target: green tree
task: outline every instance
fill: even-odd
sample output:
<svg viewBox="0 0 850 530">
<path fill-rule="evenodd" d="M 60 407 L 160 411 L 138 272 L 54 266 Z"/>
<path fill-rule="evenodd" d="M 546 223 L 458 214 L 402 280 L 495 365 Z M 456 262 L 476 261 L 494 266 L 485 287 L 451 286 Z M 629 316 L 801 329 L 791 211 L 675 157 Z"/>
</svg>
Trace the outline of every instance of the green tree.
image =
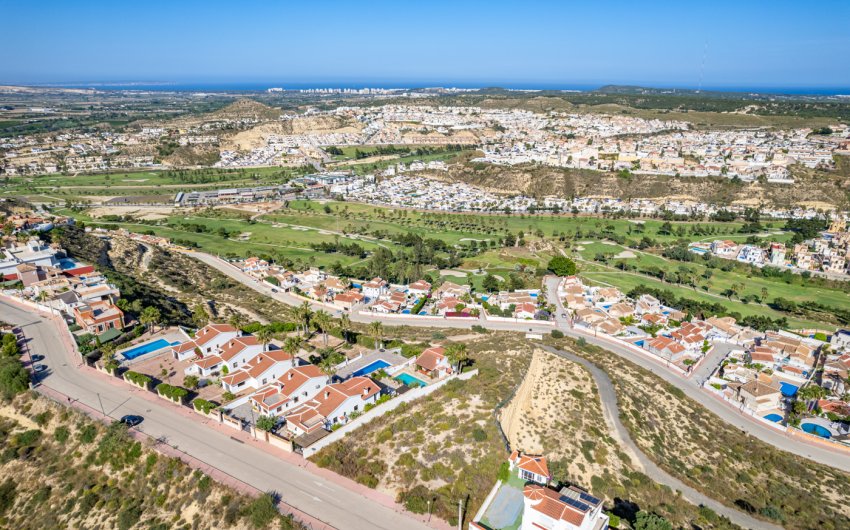
<svg viewBox="0 0 850 530">
<path fill-rule="evenodd" d="M 349 335 L 352 329 L 350 317 L 347 313 L 343 313 L 340 317 L 339 324 L 342 336 L 344 341 L 349 342 Z"/>
<path fill-rule="evenodd" d="M 375 349 L 378 350 L 381 346 L 383 342 L 384 335 L 383 324 L 379 321 L 374 321 L 369 324 L 369 328 L 370 334 L 374 339 L 375 343 Z"/>
<path fill-rule="evenodd" d="M 264 326 L 257 331 L 256 336 L 258 340 L 262 345 L 265 352 L 268 348 L 268 344 L 272 341 L 273 333 L 269 326 Z"/>
<path fill-rule="evenodd" d="M 488 273 L 482 282 L 482 286 L 485 291 L 490 292 L 495 292 L 499 290 L 500 285 L 499 281 L 496 277 L 489 273 Z"/>
<path fill-rule="evenodd" d="M 446 355 L 450 363 L 455 366 L 458 373 L 462 372 L 462 367 L 469 360 L 467 344 L 462 343 L 451 343 L 446 349 Z"/>
<path fill-rule="evenodd" d="M 257 418 L 256 423 L 256 427 L 261 430 L 268 432 L 271 432 L 275 427 L 277 423 L 277 419 L 273 416 L 267 415 L 262 415 Z"/>
<path fill-rule="evenodd" d="M 284 352 L 294 357 L 299 351 L 301 346 L 301 340 L 297 337 L 291 336 L 293 337 L 288 337 L 284 340 L 283 347 Z"/>
<path fill-rule="evenodd" d="M 0 394 L 4 399 L 9 400 L 16 395 L 26 391 L 29 385 L 29 375 L 17 358 L 5 357 L 7 358 L 0 358 Z"/>
<path fill-rule="evenodd" d="M 309 302 L 305 301 L 296 308 L 295 312 L 296 318 L 302 327 L 304 336 L 306 336 L 309 332 L 309 326 L 313 313 L 310 306 Z"/>
<path fill-rule="evenodd" d="M 555 256 L 548 262 L 547 268 L 555 274 L 559 276 L 570 276 L 575 275 L 577 269 L 574 261 L 564 256 Z"/>
<path fill-rule="evenodd" d="M 656 514 L 644 511 L 638 511 L 634 527 L 635 530 L 672 530 L 672 524 L 664 518 Z"/>
<path fill-rule="evenodd" d="M 139 319 L 140 323 L 152 330 L 156 328 L 155 327 L 161 320 L 161 314 L 158 308 L 151 306 L 147 306 L 142 312 Z"/>
<path fill-rule="evenodd" d="M 330 314 L 322 310 L 318 310 L 313 316 L 312 321 L 313 325 L 322 333 L 324 346 L 327 347 L 328 343 L 328 331 L 332 322 L 332 318 Z"/>
</svg>

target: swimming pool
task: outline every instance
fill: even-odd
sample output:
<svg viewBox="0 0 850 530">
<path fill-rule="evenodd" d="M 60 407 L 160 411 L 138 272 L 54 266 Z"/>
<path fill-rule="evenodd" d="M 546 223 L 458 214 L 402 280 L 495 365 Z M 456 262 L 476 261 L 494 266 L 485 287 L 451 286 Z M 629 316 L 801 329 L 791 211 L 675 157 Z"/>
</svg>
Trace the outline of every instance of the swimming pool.
<svg viewBox="0 0 850 530">
<path fill-rule="evenodd" d="M 782 395 L 786 397 L 793 397 L 798 391 L 799 387 L 789 383 L 784 382 L 780 382 L 780 387 Z"/>
<path fill-rule="evenodd" d="M 120 354 L 126 359 L 131 360 L 148 353 L 179 344 L 179 341 L 172 343 L 162 338 L 152 342 L 145 343 L 123 352 Z"/>
<path fill-rule="evenodd" d="M 762 417 L 765 419 L 769 421 L 777 423 L 781 421 L 783 417 L 779 414 L 773 413 Z"/>
<path fill-rule="evenodd" d="M 391 366 L 391 364 L 383 360 L 379 359 L 357 370 L 350 375 L 354 377 L 366 375 L 378 370 L 386 368 Z"/>
<path fill-rule="evenodd" d="M 414 387 L 421 386 L 423 387 L 427 385 L 424 381 L 421 380 L 406 373 L 403 373 L 394 378 L 398 381 L 412 388 Z"/>
<path fill-rule="evenodd" d="M 823 426 L 817 424 L 811 423 L 802 423 L 801 426 L 802 430 L 808 433 L 816 435 L 827 439 L 831 437 L 831 432 Z"/>
</svg>

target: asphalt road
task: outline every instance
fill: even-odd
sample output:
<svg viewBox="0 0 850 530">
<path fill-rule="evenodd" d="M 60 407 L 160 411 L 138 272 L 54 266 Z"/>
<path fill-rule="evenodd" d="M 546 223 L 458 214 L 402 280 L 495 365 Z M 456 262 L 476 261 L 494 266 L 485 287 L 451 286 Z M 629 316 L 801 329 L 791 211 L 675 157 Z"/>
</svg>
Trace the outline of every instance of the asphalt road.
<svg viewBox="0 0 850 530">
<path fill-rule="evenodd" d="M 801 439 L 791 437 L 766 425 L 759 420 L 748 415 L 740 413 L 737 409 L 714 397 L 700 387 L 698 378 L 700 374 L 710 373 L 712 359 L 707 359 L 694 377 L 687 378 L 667 368 L 662 364 L 617 343 L 572 328 L 564 321 L 559 321 L 559 327 L 565 334 L 576 338 L 581 337 L 588 342 L 614 353 L 654 373 L 666 381 L 683 390 L 687 396 L 699 403 L 726 423 L 780 449 L 850 473 L 850 453 L 825 445 L 810 443 Z M 558 279 L 547 279 L 547 294 L 550 298 L 550 302 L 559 308 L 558 315 L 562 313 L 562 305 L 556 296 Z M 719 352 L 711 358 L 718 356 L 723 352 Z"/>
<path fill-rule="evenodd" d="M 699 383 L 712 371 L 721 357 L 731 346 L 719 345 L 698 368 L 693 376 L 688 378 L 668 369 L 661 363 L 602 336 L 596 336 L 572 327 L 569 320 L 561 315 L 567 313 L 556 293 L 560 278 L 548 275 L 544 281 L 548 302 L 557 308 L 555 316 L 556 327 L 568 336 L 585 339 L 589 343 L 594 344 L 643 367 L 683 390 L 687 396 L 695 400 L 728 424 L 780 449 L 822 464 L 850 472 L 850 453 L 838 449 L 789 436 L 766 425 L 757 419 L 741 413 L 735 408 L 713 396 L 701 388 Z M 376 320 L 388 325 L 402 325 L 422 327 L 462 328 L 467 329 L 476 324 L 492 330 L 547 334 L 551 332 L 552 326 L 521 320 L 515 322 L 490 320 L 483 317 L 468 320 L 454 319 L 431 319 L 414 316 L 389 318 L 379 314 L 361 315 L 355 312 L 349 316 L 353 322 L 367 323 Z M 270 287 L 215 256 L 193 251 L 190 255 L 249 287 L 289 305 L 298 306 L 304 301 L 289 294 L 280 292 L 274 293 Z M 329 310 L 324 306 L 312 303 L 313 309 Z M 333 316 L 337 316 L 343 311 L 337 311 Z"/>
<path fill-rule="evenodd" d="M 619 418 L 619 411 L 615 389 L 608 375 L 601 369 L 587 360 L 570 353 L 543 345 L 543 349 L 581 365 L 589 371 L 595 380 L 599 393 L 606 422 L 616 437 L 619 443 L 638 459 L 646 475 L 656 482 L 682 492 L 684 498 L 694 504 L 707 506 L 717 513 L 727 517 L 734 523 L 745 528 L 750 528 L 758 530 L 780 530 L 781 527 L 755 518 L 745 513 L 725 505 L 703 494 L 669 474 L 654 463 L 646 454 L 641 451 L 631 438 L 630 434 Z"/>
<path fill-rule="evenodd" d="M 115 385 L 104 379 L 83 372 L 69 354 L 58 329 L 53 322 L 0 300 L 0 320 L 20 326 L 27 338 L 30 351 L 46 356 L 42 362 L 49 370 L 40 376 L 40 382 L 97 410 L 103 409 L 106 414 L 116 419 L 127 414 L 141 415 L 145 419 L 138 429 L 155 438 L 164 438 L 169 444 L 262 491 L 277 491 L 283 501 L 336 528 L 359 530 L 411 528 L 425 530 L 428 526 L 364 496 L 260 449 L 237 441 L 223 433 L 177 414 L 172 405 L 149 401 L 139 397 L 141 391 L 126 385 Z"/>
</svg>

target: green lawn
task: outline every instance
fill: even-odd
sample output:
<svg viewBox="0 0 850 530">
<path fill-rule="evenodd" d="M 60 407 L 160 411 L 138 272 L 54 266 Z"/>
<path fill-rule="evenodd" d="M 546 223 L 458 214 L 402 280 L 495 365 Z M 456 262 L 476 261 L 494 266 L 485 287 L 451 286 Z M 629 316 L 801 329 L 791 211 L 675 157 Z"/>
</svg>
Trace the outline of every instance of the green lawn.
<svg viewBox="0 0 850 530">
<path fill-rule="evenodd" d="M 774 310 L 766 306 L 755 304 L 746 304 L 737 300 L 731 300 L 706 293 L 699 289 L 695 290 L 685 287 L 670 284 L 648 277 L 619 271 L 601 270 L 597 269 L 593 270 L 585 270 L 579 274 L 592 283 L 615 286 L 625 293 L 638 286 L 647 286 L 659 289 L 669 290 L 679 296 L 706 302 L 719 303 L 726 307 L 730 311 L 739 312 L 742 316 L 755 315 L 763 315 L 775 319 L 786 317 L 791 328 L 808 328 L 835 329 L 835 326 L 813 321 L 796 318 Z"/>
</svg>

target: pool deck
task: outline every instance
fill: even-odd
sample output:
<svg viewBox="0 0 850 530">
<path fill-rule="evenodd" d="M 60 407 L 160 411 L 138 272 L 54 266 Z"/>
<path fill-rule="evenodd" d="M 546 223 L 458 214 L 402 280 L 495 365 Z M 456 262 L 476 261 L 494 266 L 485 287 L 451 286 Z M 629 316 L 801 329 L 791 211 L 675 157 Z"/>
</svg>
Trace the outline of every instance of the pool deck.
<svg viewBox="0 0 850 530">
<path fill-rule="evenodd" d="M 345 380 L 349 378 L 357 371 L 377 361 L 384 361 L 391 366 L 385 369 L 391 375 L 395 373 L 408 363 L 412 362 L 413 358 L 409 359 L 402 356 L 398 353 L 401 349 L 392 349 L 394 350 L 376 351 L 366 353 L 361 357 L 351 361 L 337 370 L 336 377 Z"/>
<path fill-rule="evenodd" d="M 151 335 L 138 339 L 129 345 L 116 352 L 116 357 L 122 360 L 123 366 L 130 366 L 137 363 L 160 355 L 166 352 L 170 346 L 164 347 L 141 355 L 132 359 L 125 359 L 122 354 L 124 352 L 151 342 L 163 339 L 170 343 L 187 341 L 191 338 L 179 328 L 167 328 Z"/>
</svg>

